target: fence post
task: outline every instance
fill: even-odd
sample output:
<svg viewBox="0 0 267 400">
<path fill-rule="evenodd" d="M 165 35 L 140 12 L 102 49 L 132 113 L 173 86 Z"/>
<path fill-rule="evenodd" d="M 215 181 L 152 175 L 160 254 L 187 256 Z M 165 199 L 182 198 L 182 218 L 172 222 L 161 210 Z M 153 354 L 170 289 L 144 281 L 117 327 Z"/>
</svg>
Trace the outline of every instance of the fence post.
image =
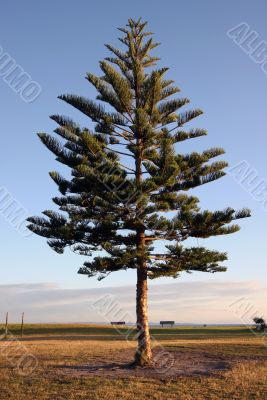
<svg viewBox="0 0 267 400">
<path fill-rule="evenodd" d="M 22 314 L 21 329 L 21 337 L 23 337 L 24 322 L 24 311 Z"/>
<path fill-rule="evenodd" d="M 7 311 L 6 316 L 5 331 L 5 340 L 7 338 L 8 334 L 8 313 Z"/>
</svg>

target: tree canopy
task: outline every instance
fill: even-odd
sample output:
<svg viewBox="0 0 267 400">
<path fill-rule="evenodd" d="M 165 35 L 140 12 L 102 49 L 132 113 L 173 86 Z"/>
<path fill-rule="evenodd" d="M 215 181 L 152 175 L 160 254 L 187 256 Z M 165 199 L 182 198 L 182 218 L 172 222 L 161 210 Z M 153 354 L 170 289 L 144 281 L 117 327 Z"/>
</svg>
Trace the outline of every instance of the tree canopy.
<svg viewBox="0 0 267 400">
<path fill-rule="evenodd" d="M 110 55 L 100 62 L 101 75 L 87 74 L 87 80 L 97 91 L 96 101 L 77 95 L 66 94 L 58 97 L 84 114 L 94 123 L 94 128 L 82 127 L 68 117 L 57 115 L 50 116 L 57 123 L 56 136 L 39 132 L 40 141 L 56 156 L 57 161 L 69 167 L 72 176 L 68 180 L 55 171 L 49 173 L 57 185 L 61 196 L 52 199 L 61 212 L 46 210 L 43 217 L 30 217 L 29 230 L 48 239 L 49 247 L 61 254 L 67 246 L 80 255 L 89 256 L 79 270 L 80 274 L 102 278 L 115 271 L 138 268 L 140 257 L 145 261 L 148 277 L 152 279 L 164 276 L 177 277 L 184 271 L 220 272 L 227 270 L 223 263 L 227 258 L 226 253 L 197 246 L 190 247 L 183 245 L 188 238 L 203 238 L 234 233 L 239 230 L 239 226 L 231 222 L 250 216 L 249 210 L 235 211 L 231 206 L 219 211 L 200 210 L 198 197 L 189 194 L 190 190 L 217 180 L 225 175 L 226 162 L 216 158 L 225 153 L 221 147 L 214 147 L 202 152 L 183 153 L 183 141 L 204 137 L 208 133 L 202 128 L 184 129 L 186 125 L 203 113 L 200 109 L 182 110 L 190 101 L 184 97 L 175 97 L 181 91 L 167 75 L 168 67 L 156 67 L 159 58 L 150 53 L 159 45 L 152 37 L 152 33 L 145 30 L 147 23 L 140 19 L 136 21 L 129 19 L 126 27 L 118 29 L 122 34 L 119 40 L 125 48 L 119 49 L 107 43 Z M 165 247 L 165 251 L 158 252 L 155 248 L 160 241 Z"/>
</svg>

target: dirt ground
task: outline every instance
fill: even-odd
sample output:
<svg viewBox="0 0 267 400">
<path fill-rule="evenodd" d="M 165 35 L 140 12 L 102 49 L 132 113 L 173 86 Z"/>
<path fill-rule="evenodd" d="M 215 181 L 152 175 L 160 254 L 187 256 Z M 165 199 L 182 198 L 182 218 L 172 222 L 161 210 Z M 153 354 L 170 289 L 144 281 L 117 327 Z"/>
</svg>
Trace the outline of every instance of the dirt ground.
<svg viewBox="0 0 267 400">
<path fill-rule="evenodd" d="M 244 361 L 242 357 L 223 356 L 209 353 L 205 351 L 200 351 L 187 349 L 186 351 L 178 352 L 166 348 L 163 350 L 154 350 L 153 354 L 154 358 L 154 365 L 150 368 L 135 367 L 131 363 L 134 357 L 134 350 L 122 350 L 115 355 L 112 360 L 103 357 L 93 361 L 82 365 L 73 365 L 55 366 L 57 374 L 62 374 L 75 377 L 88 376 L 95 376 L 109 378 L 122 378 L 137 377 L 157 379 L 163 380 L 168 379 L 174 379 L 185 376 L 216 376 L 223 371 L 230 370 L 234 365 L 240 361 Z"/>
</svg>

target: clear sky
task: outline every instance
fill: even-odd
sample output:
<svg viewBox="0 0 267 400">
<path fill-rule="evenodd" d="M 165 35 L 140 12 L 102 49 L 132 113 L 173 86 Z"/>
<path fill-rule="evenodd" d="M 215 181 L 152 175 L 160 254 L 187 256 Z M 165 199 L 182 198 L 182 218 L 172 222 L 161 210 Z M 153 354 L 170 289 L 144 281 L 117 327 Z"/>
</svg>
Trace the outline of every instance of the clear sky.
<svg viewBox="0 0 267 400">
<path fill-rule="evenodd" d="M 124 0 L 91 2 L 78 0 L 71 2 L 61 0 L 44 2 L 11 0 L 2 5 L 0 19 L 0 45 L 42 88 L 40 96 L 33 102 L 27 103 L 0 77 L 0 100 L 1 114 L 0 123 L 1 145 L 0 170 L 0 187 L 4 188 L 32 215 L 38 215 L 41 211 L 52 207 L 51 197 L 57 194 L 56 187 L 47 174 L 49 170 L 61 169 L 37 138 L 36 132 L 52 132 L 56 125 L 48 117 L 56 113 L 68 115 L 83 125 L 87 123 L 83 116 L 56 98 L 63 93 L 71 93 L 94 97 L 95 93 L 84 78 L 87 71 L 99 72 L 98 61 L 109 54 L 103 43 L 110 42 L 118 46 L 116 27 L 125 25 L 128 17 L 135 18 L 142 17 L 149 22 L 149 28 L 162 44 L 156 52 L 162 59 L 161 64 L 171 67 L 169 75 L 181 89 L 181 96 L 190 98 L 192 107 L 202 108 L 205 114 L 194 121 L 194 127 L 207 128 L 209 133 L 207 137 L 194 140 L 189 144 L 182 143 L 178 151 L 185 152 L 192 150 L 200 151 L 213 146 L 225 147 L 226 152 L 225 159 L 233 166 L 244 160 L 252 169 L 256 170 L 258 182 L 267 180 L 266 161 L 266 129 L 267 75 L 253 59 L 249 51 L 245 52 L 227 35 L 227 31 L 242 23 L 246 23 L 256 33 L 258 42 L 267 41 L 267 27 L 266 22 L 267 4 L 265 0 L 249 1 L 227 1 L 223 2 L 208 0 L 170 1 L 132 1 Z M 185 275 L 180 278 L 180 283 L 195 282 L 199 288 L 203 286 L 209 295 L 212 283 L 231 289 L 251 285 L 256 289 L 260 283 L 262 297 L 267 283 L 266 257 L 265 252 L 267 213 L 263 206 L 251 193 L 253 184 L 238 184 L 231 175 L 191 192 L 200 198 L 203 208 L 220 209 L 229 206 L 237 208 L 250 207 L 254 216 L 241 222 L 242 230 L 236 234 L 198 242 L 229 253 L 228 272 L 211 276 L 204 274 Z M 134 272 L 114 274 L 101 282 L 77 274 L 77 269 L 83 264 L 83 257 L 66 252 L 63 256 L 54 253 L 41 237 L 21 235 L 0 212 L 1 257 L 0 280 L 1 285 L 37 285 L 37 290 L 51 284 L 64 290 L 83 290 L 100 288 L 134 286 L 135 278 Z M 173 285 L 173 280 L 163 278 L 152 285 Z M 7 303 L 17 300 L 12 291 L 6 290 Z M 160 318 L 160 306 L 154 311 L 153 318 Z M 217 319 L 211 310 L 209 317 L 211 322 Z M 0 318 L 7 306 L 0 305 Z M 66 320 L 76 320 L 71 315 L 66 312 Z M 179 318 L 187 320 L 181 309 Z M 79 320 L 86 320 L 86 316 L 79 316 Z M 267 314 L 265 306 L 260 312 Z M 180 301 L 179 295 L 173 304 Z M 46 296 L 52 296 L 49 289 Z M 45 297 L 40 294 L 40 302 Z M 52 320 L 59 318 L 55 314 Z"/>
</svg>

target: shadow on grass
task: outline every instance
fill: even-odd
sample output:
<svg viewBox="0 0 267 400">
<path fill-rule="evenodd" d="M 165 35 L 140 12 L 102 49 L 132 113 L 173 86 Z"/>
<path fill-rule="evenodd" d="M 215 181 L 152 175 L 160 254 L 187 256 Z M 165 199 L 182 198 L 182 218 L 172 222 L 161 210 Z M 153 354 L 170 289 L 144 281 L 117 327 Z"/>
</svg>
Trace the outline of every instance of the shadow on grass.
<svg viewBox="0 0 267 400">
<path fill-rule="evenodd" d="M 169 361 L 165 358 L 164 360 L 159 357 L 161 353 L 159 349 L 154 349 L 153 352 L 155 362 L 153 366 L 149 367 L 139 367 L 133 364 L 134 350 L 123 350 L 117 353 L 113 354 L 113 359 L 103 357 L 83 365 L 54 365 L 53 368 L 57 375 L 76 377 L 99 377 L 115 379 L 136 377 L 137 378 L 148 378 L 162 380 L 174 379 L 185 376 L 189 377 L 206 376 L 219 376 L 221 373 L 230 369 L 232 364 L 226 358 L 205 352 L 201 351 L 193 351 L 189 350 L 182 352 L 167 351 L 171 357 Z M 164 358 L 167 353 L 165 352 Z"/>
</svg>

